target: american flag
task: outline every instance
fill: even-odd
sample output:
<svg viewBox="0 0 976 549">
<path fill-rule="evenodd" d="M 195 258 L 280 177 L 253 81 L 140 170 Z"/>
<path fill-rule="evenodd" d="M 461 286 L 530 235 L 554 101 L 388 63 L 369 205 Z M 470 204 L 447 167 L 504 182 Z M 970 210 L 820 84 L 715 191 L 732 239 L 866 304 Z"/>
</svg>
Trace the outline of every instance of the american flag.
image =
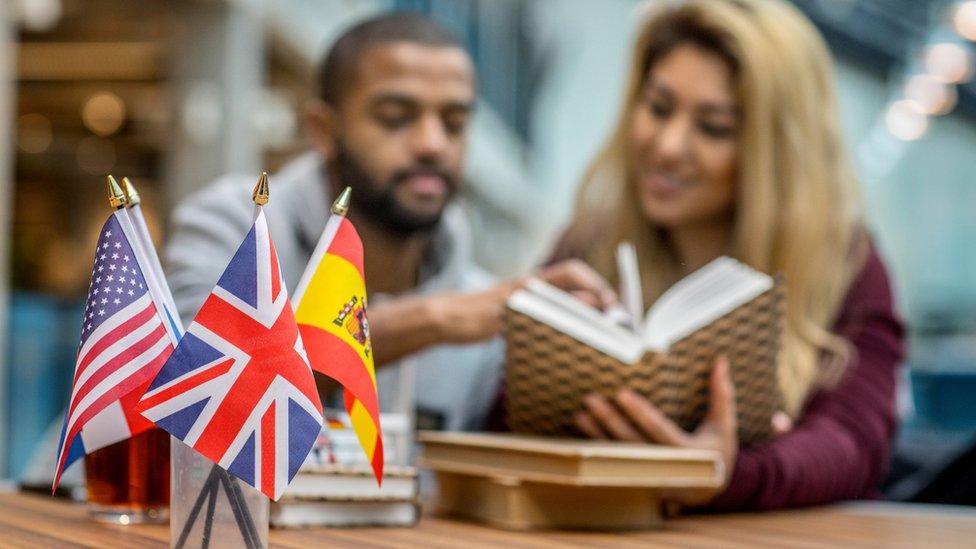
<svg viewBox="0 0 976 549">
<path fill-rule="evenodd" d="M 57 488 L 62 472 L 79 458 L 97 449 L 122 440 L 149 429 L 152 425 L 136 412 L 137 397 L 155 376 L 173 350 L 173 346 L 155 306 L 135 253 L 117 218 L 122 212 L 116 212 L 105 222 L 99 237 L 83 321 L 71 395 L 58 447 L 57 464 L 53 489 Z"/>
<path fill-rule="evenodd" d="M 280 497 L 309 452 L 322 426 L 322 409 L 263 212 L 259 212 L 247 236 L 172 355 L 144 395 L 140 407 L 147 418 L 239 478 L 276 500 Z"/>
</svg>

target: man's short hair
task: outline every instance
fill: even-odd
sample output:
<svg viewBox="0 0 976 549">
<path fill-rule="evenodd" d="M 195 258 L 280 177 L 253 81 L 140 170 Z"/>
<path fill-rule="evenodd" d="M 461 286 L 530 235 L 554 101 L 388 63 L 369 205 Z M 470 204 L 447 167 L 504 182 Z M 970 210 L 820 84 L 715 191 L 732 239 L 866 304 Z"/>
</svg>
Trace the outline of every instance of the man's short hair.
<svg viewBox="0 0 976 549">
<path fill-rule="evenodd" d="M 406 42 L 435 47 L 463 47 L 453 34 L 434 20 L 419 14 L 407 12 L 395 12 L 367 19 L 353 26 L 344 32 L 335 42 L 320 65 L 318 72 L 319 97 L 328 104 L 337 106 L 348 90 L 349 85 L 355 80 L 357 66 L 366 51 L 377 45 L 398 42 Z"/>
</svg>

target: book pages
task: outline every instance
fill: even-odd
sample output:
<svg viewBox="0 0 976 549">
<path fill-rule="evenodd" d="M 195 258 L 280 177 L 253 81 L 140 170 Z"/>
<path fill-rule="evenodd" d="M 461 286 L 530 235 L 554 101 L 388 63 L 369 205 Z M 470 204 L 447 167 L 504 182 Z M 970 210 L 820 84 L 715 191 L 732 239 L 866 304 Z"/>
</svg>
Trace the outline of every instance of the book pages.
<svg viewBox="0 0 976 549">
<path fill-rule="evenodd" d="M 510 309 L 521 312 L 556 328 L 580 341 L 624 362 L 634 362 L 643 354 L 643 344 L 635 333 L 620 326 L 608 316 L 582 302 L 568 293 L 537 279 L 529 279 L 525 289 L 517 291 L 512 295 L 507 304 Z"/>
<path fill-rule="evenodd" d="M 728 257 L 723 257 L 715 260 L 677 283 L 662 295 L 648 313 L 644 323 L 643 333 L 645 348 L 659 352 L 665 351 L 674 343 L 770 289 L 774 283 L 772 278 Z"/>
<path fill-rule="evenodd" d="M 620 300 L 624 308 L 629 314 L 631 327 L 637 330 L 639 321 L 644 317 L 643 293 L 641 285 L 638 260 L 636 250 L 630 242 L 624 242 L 618 245 L 616 258 L 620 282 Z"/>
</svg>

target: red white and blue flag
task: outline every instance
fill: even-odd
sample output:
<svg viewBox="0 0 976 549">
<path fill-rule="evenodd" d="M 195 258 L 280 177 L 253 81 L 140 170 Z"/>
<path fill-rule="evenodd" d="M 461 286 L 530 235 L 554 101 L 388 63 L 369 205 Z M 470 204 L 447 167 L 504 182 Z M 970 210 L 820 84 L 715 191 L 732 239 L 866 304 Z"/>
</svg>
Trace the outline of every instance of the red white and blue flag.
<svg viewBox="0 0 976 549">
<path fill-rule="evenodd" d="M 264 492 L 270 499 L 278 500 L 309 452 L 322 426 L 322 409 L 263 212 L 259 207 L 253 226 L 169 360 L 152 383 L 139 404 L 144 416 L 240 479 Z"/>
<path fill-rule="evenodd" d="M 148 430 L 153 425 L 138 414 L 136 408 L 139 398 L 173 351 L 173 345 L 150 294 L 149 287 L 132 245 L 123 230 L 118 217 L 126 212 L 118 211 L 109 218 L 102 228 L 98 242 L 84 316 L 71 393 L 58 447 L 57 463 L 52 490 L 56 489 L 64 470 L 75 461 L 88 453 Z"/>
</svg>

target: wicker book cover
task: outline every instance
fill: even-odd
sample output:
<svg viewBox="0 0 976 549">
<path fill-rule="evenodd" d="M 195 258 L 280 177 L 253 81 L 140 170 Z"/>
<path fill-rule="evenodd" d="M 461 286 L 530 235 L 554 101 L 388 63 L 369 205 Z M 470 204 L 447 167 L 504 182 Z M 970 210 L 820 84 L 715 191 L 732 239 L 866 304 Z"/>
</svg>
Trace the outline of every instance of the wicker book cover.
<svg viewBox="0 0 976 549">
<path fill-rule="evenodd" d="M 506 378 L 509 428 L 515 433 L 572 436 L 580 434 L 573 424 L 573 414 L 583 408 L 582 397 L 593 392 L 610 398 L 623 387 L 629 387 L 648 398 L 683 429 L 693 430 L 706 415 L 708 404 L 708 378 L 717 355 L 727 356 L 736 394 L 739 437 L 744 444 L 758 442 L 772 436 L 771 417 L 781 406 L 776 370 L 785 313 L 785 284 L 729 258 L 721 258 L 677 284 L 652 307 L 643 324 L 628 330 L 555 288 L 534 280 L 510 299 L 505 318 L 505 336 L 507 345 Z"/>
</svg>

